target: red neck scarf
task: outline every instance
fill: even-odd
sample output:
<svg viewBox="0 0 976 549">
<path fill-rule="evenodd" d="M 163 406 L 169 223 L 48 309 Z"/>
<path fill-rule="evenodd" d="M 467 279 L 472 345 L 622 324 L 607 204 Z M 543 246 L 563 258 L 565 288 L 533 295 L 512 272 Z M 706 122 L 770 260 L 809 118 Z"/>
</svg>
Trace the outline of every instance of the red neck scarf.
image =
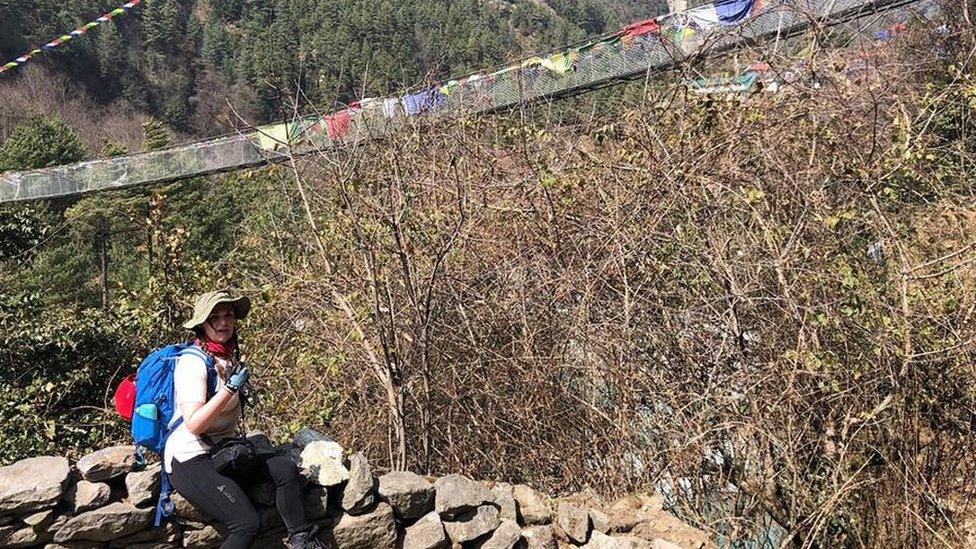
<svg viewBox="0 0 976 549">
<path fill-rule="evenodd" d="M 195 344 L 216 357 L 227 359 L 233 359 L 237 350 L 236 338 L 233 338 L 225 343 L 223 343 L 202 339 L 197 339 Z"/>
</svg>

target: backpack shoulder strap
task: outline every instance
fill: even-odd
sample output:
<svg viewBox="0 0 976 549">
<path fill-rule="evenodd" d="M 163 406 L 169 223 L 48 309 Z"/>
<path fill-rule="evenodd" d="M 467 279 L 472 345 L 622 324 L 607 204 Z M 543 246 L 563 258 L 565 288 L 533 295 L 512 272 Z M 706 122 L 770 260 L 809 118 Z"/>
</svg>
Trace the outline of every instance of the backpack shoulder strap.
<svg viewBox="0 0 976 549">
<path fill-rule="evenodd" d="M 207 396 L 208 400 L 216 393 L 217 381 L 217 374 L 213 357 L 195 345 L 190 344 L 179 351 L 178 355 L 182 356 L 183 354 L 194 355 L 203 360 L 207 371 Z"/>
<path fill-rule="evenodd" d="M 210 356 L 201 349 L 195 345 L 190 344 L 185 346 L 180 349 L 177 354 L 181 356 L 185 354 L 190 355 L 194 355 L 201 359 L 206 363 L 212 362 Z"/>
</svg>

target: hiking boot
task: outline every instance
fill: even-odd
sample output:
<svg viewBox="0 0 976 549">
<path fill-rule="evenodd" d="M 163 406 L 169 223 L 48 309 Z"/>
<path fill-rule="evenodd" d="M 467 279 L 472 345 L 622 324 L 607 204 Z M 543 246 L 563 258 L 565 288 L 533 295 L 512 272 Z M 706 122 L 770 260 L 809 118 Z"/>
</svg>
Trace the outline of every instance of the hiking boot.
<svg viewBox="0 0 976 549">
<path fill-rule="evenodd" d="M 326 545 L 321 542 L 316 536 L 318 529 L 315 525 L 310 530 L 296 533 L 288 538 L 288 545 L 290 549 L 327 549 Z"/>
</svg>

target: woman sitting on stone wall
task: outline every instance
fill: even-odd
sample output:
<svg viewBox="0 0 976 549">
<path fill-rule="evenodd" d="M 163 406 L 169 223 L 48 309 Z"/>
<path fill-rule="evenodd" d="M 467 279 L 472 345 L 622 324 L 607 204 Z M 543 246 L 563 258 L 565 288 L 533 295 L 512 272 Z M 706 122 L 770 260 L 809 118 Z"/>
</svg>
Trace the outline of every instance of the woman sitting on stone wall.
<svg viewBox="0 0 976 549">
<path fill-rule="evenodd" d="M 180 356 L 174 372 L 174 398 L 176 406 L 171 426 L 181 417 L 186 419 L 168 437 L 164 454 L 165 467 L 174 489 L 202 511 L 227 526 L 229 535 L 221 546 L 225 549 L 248 547 L 260 528 L 259 514 L 239 483 L 250 480 L 225 476 L 218 472 L 212 452 L 223 441 L 236 437 L 242 410 L 242 399 L 239 392 L 249 376 L 248 369 L 241 364 L 238 343 L 237 321 L 245 318 L 250 309 L 250 299 L 223 290 L 204 294 L 197 298 L 192 319 L 183 325 L 194 333 L 196 346 L 211 357 L 217 374 L 216 392 L 208 398 L 208 370 L 204 358 L 199 353 L 185 353 Z M 276 488 L 276 504 L 289 533 L 289 545 L 293 548 L 323 548 L 305 514 L 298 468 L 289 458 L 281 456 L 261 457 L 257 469 L 258 475 L 272 481 Z"/>
</svg>

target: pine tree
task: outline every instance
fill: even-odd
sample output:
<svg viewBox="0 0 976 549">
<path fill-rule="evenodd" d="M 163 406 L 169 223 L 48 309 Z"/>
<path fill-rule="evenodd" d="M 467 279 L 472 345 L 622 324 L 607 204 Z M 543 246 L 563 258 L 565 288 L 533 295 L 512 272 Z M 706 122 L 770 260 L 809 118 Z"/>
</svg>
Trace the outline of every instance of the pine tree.
<svg viewBox="0 0 976 549">
<path fill-rule="evenodd" d="M 170 144 L 170 136 L 163 123 L 157 119 L 150 117 L 142 124 L 143 137 L 142 150 L 149 151 L 164 148 Z"/>
<path fill-rule="evenodd" d="M 106 140 L 103 144 L 102 148 L 98 155 L 99 158 L 111 158 L 127 154 L 129 152 L 127 147 L 124 145 L 114 141 Z"/>
<path fill-rule="evenodd" d="M 98 70 L 101 77 L 111 88 L 117 90 L 121 89 L 124 74 L 129 71 L 125 51 L 125 45 L 115 25 L 105 25 L 98 34 L 97 43 Z"/>
<path fill-rule="evenodd" d="M 185 22 L 180 4 L 177 0 L 150 0 L 145 3 L 143 19 L 143 24 L 146 46 L 154 51 L 172 52 L 177 44 L 178 40 L 183 34 Z"/>
<path fill-rule="evenodd" d="M 74 131 L 61 118 L 32 114 L 18 126 L 0 148 L 0 171 L 7 170 L 29 169 L 50 167 L 79 161 L 85 158 L 87 154 L 85 147 Z"/>
</svg>

